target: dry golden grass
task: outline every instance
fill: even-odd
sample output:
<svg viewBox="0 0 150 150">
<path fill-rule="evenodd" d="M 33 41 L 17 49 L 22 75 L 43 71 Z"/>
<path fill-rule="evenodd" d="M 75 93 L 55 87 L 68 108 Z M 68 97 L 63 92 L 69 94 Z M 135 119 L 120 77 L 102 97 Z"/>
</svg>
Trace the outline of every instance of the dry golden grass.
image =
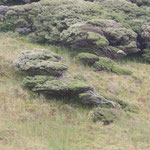
<svg viewBox="0 0 150 150">
<path fill-rule="evenodd" d="M 4 33 L 0 35 L 0 150 L 76 150 L 150 150 L 150 75 L 150 65 L 130 61 L 120 64 L 133 71 L 133 76 L 119 76 L 112 73 L 100 72 L 93 72 L 92 68 L 85 67 L 75 62 L 67 51 L 62 51 L 58 48 L 46 46 L 41 46 L 36 44 L 32 44 L 25 39 L 12 36 Z M 22 86 L 21 77 L 15 74 L 12 64 L 13 60 L 16 59 L 18 54 L 25 49 L 33 49 L 36 48 L 50 48 L 53 50 L 58 52 L 64 59 L 62 60 L 70 66 L 68 75 L 82 74 L 89 84 L 95 87 L 96 90 L 104 95 L 108 95 L 111 97 L 116 97 L 139 106 L 140 110 L 139 114 L 129 113 L 123 113 L 121 119 L 108 126 L 103 126 L 101 122 L 93 123 L 87 120 L 87 115 L 90 109 L 74 104 L 66 104 L 61 101 L 58 101 L 54 99 L 48 101 L 43 97 L 26 90 Z"/>
</svg>

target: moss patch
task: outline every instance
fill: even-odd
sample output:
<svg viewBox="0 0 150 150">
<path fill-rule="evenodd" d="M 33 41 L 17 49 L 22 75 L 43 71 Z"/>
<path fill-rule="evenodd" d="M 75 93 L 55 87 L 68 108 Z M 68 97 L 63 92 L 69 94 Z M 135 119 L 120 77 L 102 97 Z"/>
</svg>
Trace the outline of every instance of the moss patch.
<svg viewBox="0 0 150 150">
<path fill-rule="evenodd" d="M 108 58 L 102 57 L 100 57 L 99 61 L 94 64 L 94 68 L 97 68 L 95 69 L 100 71 L 103 70 L 108 72 L 112 72 L 117 74 L 120 75 L 130 75 L 133 73 L 129 70 L 125 69 L 121 67 L 115 62 L 112 60 Z"/>
<path fill-rule="evenodd" d="M 106 125 L 111 123 L 115 120 L 117 119 L 117 111 L 114 109 L 101 108 L 97 107 L 99 108 L 96 108 L 92 111 L 89 113 L 89 119 L 93 121 L 94 122 L 100 121 L 104 123 Z"/>
</svg>

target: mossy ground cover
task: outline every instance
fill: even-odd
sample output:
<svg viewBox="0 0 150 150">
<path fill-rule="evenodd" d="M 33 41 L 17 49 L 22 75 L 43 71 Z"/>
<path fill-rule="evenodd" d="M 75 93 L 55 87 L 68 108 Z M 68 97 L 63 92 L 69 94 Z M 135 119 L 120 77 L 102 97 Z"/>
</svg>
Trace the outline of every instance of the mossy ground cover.
<svg viewBox="0 0 150 150">
<path fill-rule="evenodd" d="M 31 44 L 27 39 L 8 34 L 0 33 L 0 54 L 1 58 L 0 63 L 0 135 L 0 149 L 5 150 L 49 150 L 106 150 L 114 150 L 118 149 L 123 150 L 129 149 L 130 150 L 149 150 L 150 148 L 150 95 L 150 68 L 148 64 L 141 63 L 137 61 L 125 60 L 119 63 L 119 65 L 133 71 L 133 75 L 129 76 L 123 75 L 119 75 L 109 72 L 93 72 L 93 70 L 87 66 L 86 67 L 75 62 L 75 60 L 67 50 L 46 45 Z M 120 99 L 131 104 L 134 104 L 138 106 L 140 110 L 138 113 L 124 112 L 123 113 L 119 120 L 116 121 L 108 126 L 104 126 L 101 122 L 94 123 L 88 120 L 88 113 L 90 109 L 73 103 L 67 104 L 62 101 L 58 101 L 55 99 L 47 100 L 43 97 L 29 92 L 22 87 L 22 78 L 15 73 L 12 66 L 12 61 L 16 59 L 19 53 L 24 50 L 34 49 L 35 48 L 49 48 L 63 57 L 63 61 L 70 67 L 69 71 L 67 75 L 74 76 L 81 74 L 85 78 L 89 85 L 93 86 L 101 94 Z"/>
</svg>

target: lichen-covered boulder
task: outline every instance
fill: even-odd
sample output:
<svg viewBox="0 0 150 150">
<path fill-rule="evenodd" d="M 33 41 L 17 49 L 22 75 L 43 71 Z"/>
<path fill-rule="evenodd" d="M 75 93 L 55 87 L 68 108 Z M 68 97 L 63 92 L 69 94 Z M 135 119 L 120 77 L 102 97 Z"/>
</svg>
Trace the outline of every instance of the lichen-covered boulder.
<svg viewBox="0 0 150 150">
<path fill-rule="evenodd" d="M 117 104 L 115 102 L 108 100 L 102 96 L 97 93 L 96 93 L 92 91 L 88 91 L 84 93 L 81 93 L 79 96 L 79 97 L 84 105 L 85 104 L 92 105 L 90 104 L 95 105 L 99 105 L 100 107 L 104 107 L 108 108 L 112 107 L 113 108 L 117 107 Z M 118 106 L 119 108 L 119 105 Z"/>
<path fill-rule="evenodd" d="M 99 57 L 93 54 L 89 53 L 80 53 L 77 55 L 77 59 L 83 63 L 83 64 L 88 65 L 92 65 L 97 61 L 99 60 Z"/>
<path fill-rule="evenodd" d="M 108 58 L 104 57 L 99 57 L 99 61 L 95 62 L 95 64 L 93 66 L 96 70 L 100 71 L 105 70 L 103 71 L 111 72 L 115 73 L 119 75 L 130 75 L 133 73 L 129 70 L 125 69 L 124 68 L 119 66 L 116 62 Z"/>
<path fill-rule="evenodd" d="M 96 108 L 89 112 L 88 119 L 94 122 L 96 122 L 100 121 L 104 123 L 104 125 L 107 125 L 115 121 L 118 117 L 117 111 L 116 109 L 112 109 L 97 107 L 99 108 Z"/>
<path fill-rule="evenodd" d="M 23 51 L 20 55 L 17 61 L 14 62 L 15 66 L 16 69 L 21 72 L 30 75 L 46 75 L 57 76 L 61 76 L 67 71 L 68 67 L 65 65 L 59 62 L 57 62 L 61 60 L 61 57 L 55 54 L 48 50 L 33 50 L 29 51 Z"/>
</svg>

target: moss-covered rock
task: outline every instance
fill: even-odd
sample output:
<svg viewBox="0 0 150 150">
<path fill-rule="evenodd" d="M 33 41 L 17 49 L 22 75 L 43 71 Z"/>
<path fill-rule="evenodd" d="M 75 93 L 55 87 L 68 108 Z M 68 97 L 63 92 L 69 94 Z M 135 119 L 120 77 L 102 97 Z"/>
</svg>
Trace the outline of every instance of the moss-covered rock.
<svg viewBox="0 0 150 150">
<path fill-rule="evenodd" d="M 109 100 L 114 102 L 120 105 L 121 109 L 125 110 L 123 111 L 128 111 L 134 113 L 138 113 L 139 111 L 139 110 L 138 106 L 135 105 L 124 101 L 115 97 L 111 96 L 111 97 L 106 95 L 104 96 L 106 99 L 110 99 Z"/>
<path fill-rule="evenodd" d="M 105 70 L 103 71 L 111 72 L 115 73 L 119 75 L 130 75 L 133 73 L 129 70 L 125 69 L 124 68 L 119 66 L 116 62 L 108 58 L 102 57 L 101 58 L 100 56 L 99 61 L 95 62 L 96 63 L 92 66 L 97 70 L 100 71 Z"/>
<path fill-rule="evenodd" d="M 60 78 L 62 79 L 54 80 L 50 80 L 52 81 L 48 80 L 43 83 L 44 84 L 39 84 L 34 87 L 33 90 L 34 92 L 38 92 L 52 95 L 59 96 L 57 95 L 65 96 L 69 95 L 71 96 L 75 95 L 74 96 L 78 94 L 86 91 L 93 90 L 93 88 L 92 88 L 84 82 L 82 81 L 69 78 Z"/>
<path fill-rule="evenodd" d="M 35 76 L 31 77 L 33 76 L 28 76 L 23 79 L 23 83 L 25 87 L 30 88 L 32 88 L 36 86 L 37 85 L 45 83 L 45 82 L 51 80 L 49 81 L 56 79 L 56 77 L 52 76 L 47 76 L 37 75 Z"/>
<path fill-rule="evenodd" d="M 66 72 L 68 68 L 67 66 L 63 64 L 58 62 L 59 60 L 60 62 L 61 57 L 54 54 L 51 51 L 47 50 L 33 50 L 29 51 L 23 51 L 20 55 L 17 61 L 14 63 L 17 70 L 23 73 L 30 75 L 46 75 L 57 76 L 61 76 Z"/>
<path fill-rule="evenodd" d="M 87 53 L 80 53 L 77 55 L 77 59 L 82 62 L 82 63 L 88 65 L 86 64 L 90 65 L 93 65 L 95 62 L 99 60 L 99 57 L 93 54 Z"/>
<path fill-rule="evenodd" d="M 89 115 L 89 120 L 93 120 L 91 121 L 96 122 L 100 121 L 104 123 L 104 125 L 107 125 L 115 121 L 118 117 L 117 110 L 113 109 L 103 108 L 97 107 L 99 108 L 96 108 L 90 112 L 89 113 L 88 117 Z"/>
<path fill-rule="evenodd" d="M 84 105 L 85 104 L 92 105 L 90 104 L 95 105 L 99 105 L 102 109 L 103 107 L 108 108 L 112 108 L 110 107 L 114 108 L 117 107 L 117 103 L 113 102 L 109 100 L 108 100 L 102 96 L 97 93 L 96 93 L 92 91 L 87 91 L 87 92 L 79 94 L 79 97 Z"/>
</svg>

